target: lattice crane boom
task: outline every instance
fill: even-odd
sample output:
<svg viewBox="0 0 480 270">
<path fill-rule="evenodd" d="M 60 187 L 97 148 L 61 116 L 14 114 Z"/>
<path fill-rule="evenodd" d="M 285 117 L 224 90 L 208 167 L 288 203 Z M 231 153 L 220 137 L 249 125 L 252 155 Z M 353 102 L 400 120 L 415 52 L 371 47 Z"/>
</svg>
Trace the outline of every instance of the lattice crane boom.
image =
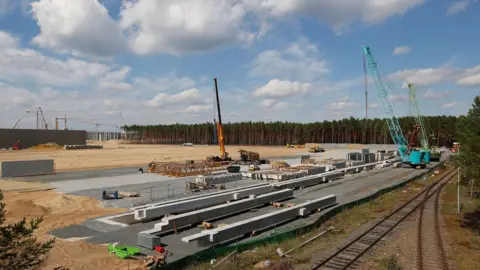
<svg viewBox="0 0 480 270">
<path fill-rule="evenodd" d="M 410 83 L 411 84 L 408 84 L 410 100 L 410 109 L 415 119 L 416 125 L 419 126 L 420 140 L 420 144 L 422 148 L 422 150 L 428 151 L 430 149 L 429 140 L 429 134 L 427 130 L 427 127 L 425 122 L 424 117 L 421 113 L 417 97 L 416 98 L 416 93 L 414 85 Z"/>
<path fill-rule="evenodd" d="M 404 136 L 398 119 L 395 114 L 394 108 L 389 100 L 389 90 L 391 90 L 392 85 L 389 81 L 387 76 L 383 73 L 379 66 L 378 62 L 372 53 L 370 47 L 366 46 L 362 49 L 364 49 L 366 71 L 368 75 L 372 80 L 377 92 L 378 97 L 382 106 L 382 109 L 385 114 L 390 134 L 404 162 L 408 162 L 409 158 L 408 143 Z"/>
</svg>

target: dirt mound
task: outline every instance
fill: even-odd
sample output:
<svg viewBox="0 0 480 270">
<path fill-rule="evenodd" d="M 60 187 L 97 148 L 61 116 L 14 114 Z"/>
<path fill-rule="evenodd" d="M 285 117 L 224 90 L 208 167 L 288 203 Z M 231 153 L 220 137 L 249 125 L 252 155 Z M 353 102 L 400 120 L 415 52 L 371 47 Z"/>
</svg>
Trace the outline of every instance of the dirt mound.
<svg viewBox="0 0 480 270">
<path fill-rule="evenodd" d="M 58 144 L 53 142 L 48 142 L 50 143 L 40 144 L 39 144 L 30 148 L 30 149 L 37 150 L 48 150 L 46 149 L 58 150 L 63 149 L 63 146 L 59 145 Z"/>
<path fill-rule="evenodd" d="M 20 199 L 8 204 L 7 207 L 7 216 L 12 218 L 16 218 L 17 217 L 22 218 L 26 216 L 33 217 L 39 217 L 44 215 L 50 212 L 50 208 L 35 204 L 32 200 L 24 199 Z"/>
<path fill-rule="evenodd" d="M 45 207 L 56 208 L 62 208 L 76 203 L 76 201 L 69 196 L 67 195 L 59 194 L 59 195 L 51 197 L 51 198 L 46 197 L 40 198 L 42 199 L 37 200 L 37 204 Z"/>
</svg>

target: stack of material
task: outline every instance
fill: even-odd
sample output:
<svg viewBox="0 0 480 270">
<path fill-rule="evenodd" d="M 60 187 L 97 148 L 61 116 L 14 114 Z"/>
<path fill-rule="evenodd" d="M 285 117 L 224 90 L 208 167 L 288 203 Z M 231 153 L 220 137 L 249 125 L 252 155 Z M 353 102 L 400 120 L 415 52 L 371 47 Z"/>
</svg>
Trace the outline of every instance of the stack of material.
<svg viewBox="0 0 480 270">
<path fill-rule="evenodd" d="M 103 145 L 64 145 L 64 149 L 67 150 L 71 150 L 88 149 L 102 149 L 103 147 Z"/>
<path fill-rule="evenodd" d="M 385 159 L 385 150 L 379 150 L 381 151 L 377 151 L 376 156 L 376 160 L 377 162 L 384 161 Z"/>
<path fill-rule="evenodd" d="M 273 169 L 278 169 L 290 167 L 290 166 L 287 162 L 283 161 L 273 161 L 272 160 L 271 165 Z"/>
<path fill-rule="evenodd" d="M 367 154 L 363 154 L 363 159 L 365 163 L 372 163 L 376 162 L 376 157 L 375 153 L 365 153 Z"/>
<path fill-rule="evenodd" d="M 200 175 L 196 177 L 196 181 L 197 183 L 201 183 L 207 185 L 213 185 L 242 180 L 242 174 L 240 173 L 227 173 L 225 174 L 216 174 L 204 175 Z"/>
<path fill-rule="evenodd" d="M 352 152 L 347 154 L 347 159 L 349 160 L 358 161 L 362 160 L 362 154 L 357 152 Z"/>
<path fill-rule="evenodd" d="M 252 161 L 259 160 L 260 158 L 260 156 L 258 152 L 247 151 L 242 149 L 241 149 L 238 151 L 240 155 L 242 161 Z"/>
<path fill-rule="evenodd" d="M 156 173 L 164 175 L 181 177 L 179 176 L 187 176 L 196 175 L 215 172 L 215 171 L 226 170 L 229 165 L 229 162 L 205 162 L 189 164 L 172 163 L 158 162 L 150 162 L 148 171 L 152 173 Z"/>
</svg>

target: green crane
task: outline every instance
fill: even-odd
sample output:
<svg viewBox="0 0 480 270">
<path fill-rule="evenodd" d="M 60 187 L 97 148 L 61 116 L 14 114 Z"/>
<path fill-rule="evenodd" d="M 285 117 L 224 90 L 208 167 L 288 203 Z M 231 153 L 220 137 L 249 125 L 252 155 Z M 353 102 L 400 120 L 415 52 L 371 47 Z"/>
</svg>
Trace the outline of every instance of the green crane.
<svg viewBox="0 0 480 270">
<path fill-rule="evenodd" d="M 430 151 L 429 138 L 428 126 L 426 125 L 426 121 L 424 120 L 424 116 L 421 114 L 418 101 L 416 96 L 416 92 L 413 84 L 410 83 L 409 85 L 408 83 L 410 102 L 410 110 L 413 115 L 415 119 L 416 125 L 420 127 L 420 141 L 421 147 L 423 151 Z"/>
</svg>

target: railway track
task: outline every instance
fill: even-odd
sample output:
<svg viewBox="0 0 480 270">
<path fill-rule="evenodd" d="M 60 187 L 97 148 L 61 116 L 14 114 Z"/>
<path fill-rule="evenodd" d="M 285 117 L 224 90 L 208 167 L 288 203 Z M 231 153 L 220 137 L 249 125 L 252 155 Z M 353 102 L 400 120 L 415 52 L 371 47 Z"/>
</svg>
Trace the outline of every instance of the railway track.
<svg viewBox="0 0 480 270">
<path fill-rule="evenodd" d="M 368 230 L 347 244 L 328 258 L 314 262 L 313 269 L 356 269 L 359 265 L 358 260 L 371 248 L 405 219 L 410 216 L 420 207 L 420 212 L 417 226 L 418 230 L 417 246 L 417 269 L 444 269 L 448 270 L 442 243 L 440 236 L 440 229 L 438 225 L 438 203 L 440 191 L 444 184 L 448 182 L 456 173 L 455 168 L 446 174 L 440 179 L 430 185 L 401 206 L 368 229 Z M 431 213 L 427 213 L 427 209 L 432 209 Z M 440 255 L 435 255 L 437 251 Z M 430 200 L 434 194 L 433 200 Z M 441 260 L 436 263 L 435 260 Z"/>
<path fill-rule="evenodd" d="M 417 222 L 417 257 L 416 266 L 418 270 L 431 269 L 435 270 L 439 269 L 448 270 L 448 263 L 446 258 L 442 239 L 440 231 L 439 214 L 438 208 L 441 188 L 446 184 L 446 181 L 442 181 L 437 189 L 430 191 L 421 205 Z"/>
</svg>

